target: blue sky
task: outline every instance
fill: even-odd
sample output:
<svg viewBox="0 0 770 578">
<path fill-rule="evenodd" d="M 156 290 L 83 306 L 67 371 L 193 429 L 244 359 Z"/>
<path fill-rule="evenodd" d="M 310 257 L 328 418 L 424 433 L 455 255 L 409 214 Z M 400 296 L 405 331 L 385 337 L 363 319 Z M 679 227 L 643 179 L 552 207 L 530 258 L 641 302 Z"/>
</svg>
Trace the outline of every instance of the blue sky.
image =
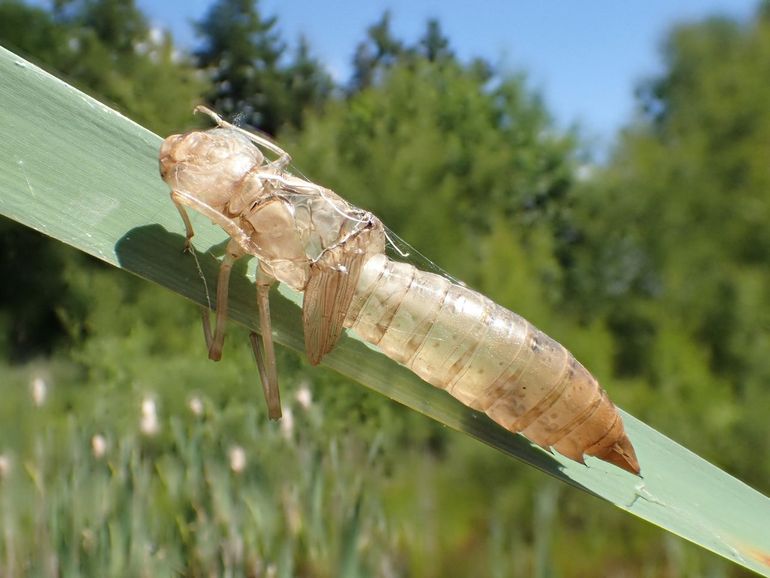
<svg viewBox="0 0 770 578">
<path fill-rule="evenodd" d="M 292 44 L 302 33 L 308 38 L 314 53 L 337 78 L 347 79 L 354 48 L 363 37 L 368 26 L 377 20 L 386 9 L 391 10 L 393 29 L 398 37 L 412 42 L 419 37 L 428 18 L 437 17 L 457 54 L 463 59 L 481 56 L 512 71 L 524 71 L 529 77 L 530 85 L 542 93 L 549 108 L 563 127 L 577 121 L 598 146 L 607 145 L 617 130 L 631 118 L 634 103 L 633 92 L 637 81 L 661 70 L 660 43 L 667 30 L 678 21 L 698 19 L 715 13 L 746 19 L 756 10 L 759 0 L 642 0 L 634 2 L 603 0 L 560 2 L 553 0 L 493 0 L 470 2 L 455 0 L 348 0 L 333 2 L 302 0 L 261 0 L 259 5 L 265 15 L 275 15 L 284 38 Z M 190 21 L 201 18 L 211 4 L 211 0 L 175 0 L 167 1 L 137 0 L 154 25 L 171 29 L 179 44 L 189 46 L 195 43 Z"/>
</svg>

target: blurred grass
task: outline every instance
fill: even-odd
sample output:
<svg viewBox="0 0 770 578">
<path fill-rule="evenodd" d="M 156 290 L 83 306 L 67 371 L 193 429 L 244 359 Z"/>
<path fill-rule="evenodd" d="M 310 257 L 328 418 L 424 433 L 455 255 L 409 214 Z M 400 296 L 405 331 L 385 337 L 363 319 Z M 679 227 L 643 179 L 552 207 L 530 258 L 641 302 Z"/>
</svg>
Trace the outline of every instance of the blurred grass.
<svg viewBox="0 0 770 578">
<path fill-rule="evenodd" d="M 318 452 L 289 456 L 279 429 L 263 422 L 252 405 L 224 409 L 192 423 L 172 413 L 160 421 L 163 437 L 130 435 L 125 411 L 122 426 L 108 436 L 109 455 L 98 459 L 87 447 L 98 433 L 72 418 L 56 430 L 40 427 L 29 459 L 19 456 L 3 477 L 3 496 L 27 496 L 21 500 L 4 498 L 4 560 L 11 576 L 18 567 L 42 575 L 56 574 L 55 569 L 111 568 L 109 574 L 151 575 L 184 569 L 193 575 L 302 574 L 303 563 L 320 575 L 388 574 L 381 567 L 415 566 L 390 555 L 399 550 L 391 540 L 410 535 L 384 527 L 380 498 L 361 490 L 380 473 L 374 465 L 376 446 L 366 451 L 346 438 L 333 438 Z M 156 173 L 157 137 L 6 51 L 0 52 L 0 125 L 12 138 L 0 147 L 4 164 L 1 181 L 3 213 L 106 261 L 154 279 L 196 301 L 206 302 L 196 268 L 181 256 L 180 222 Z M 625 419 L 643 465 L 644 481 L 592 460 L 587 468 L 545 453 L 501 429 L 355 341 L 347 338 L 328 360 L 329 365 L 408 406 L 528 462 L 555 477 L 600 496 L 757 572 L 768 574 L 769 537 L 762 532 L 770 511 L 767 499 L 630 417 Z M 535 571 L 548 575 L 550 523 L 558 496 L 550 485 L 539 491 L 534 524 Z M 274 313 L 278 341 L 302 349 L 297 307 L 275 294 Z M 249 470 L 239 472 L 226 458 L 234 447 L 226 446 L 216 422 L 236 411 Z M 242 271 L 233 288 L 233 317 L 253 326 L 252 289 Z M 216 263 L 209 254 L 223 238 L 197 218 L 202 266 L 211 286 Z M 503 576 L 518 563 L 501 547 L 488 557 Z M 415 471 L 427 474 L 417 485 L 429 493 L 444 485 L 430 482 L 430 465 L 415 463 Z M 424 542 L 425 551 L 438 550 L 429 533 L 420 531 L 410 539 Z M 104 419 L 122 412 L 96 407 L 93 414 Z M 105 361 L 103 371 L 112 371 L 121 364 L 116 359 Z M 302 435 L 323 437 L 321 424 Z M 362 544 L 366 546 L 368 564 L 381 564 L 363 569 Z M 171 382 L 181 375 L 165 367 Z M 321 502 L 334 503 L 338 508 L 321 507 Z M 314 505 L 304 512 L 298 504 Z"/>
<path fill-rule="evenodd" d="M 380 537 L 381 517 L 362 493 L 362 476 L 375 475 L 374 454 L 360 455 L 360 444 L 331 441 L 334 460 L 321 460 L 314 444 L 286 444 L 291 435 L 312 437 L 322 425 L 314 406 L 296 412 L 296 429 L 274 428 L 252 406 L 228 407 L 218 412 L 207 398 L 196 398 L 202 403 L 200 414 L 160 415 L 158 434 L 142 434 L 137 427 L 123 432 L 98 421 L 100 414 L 62 420 L 51 419 L 57 400 L 48 400 L 52 407 L 29 408 L 30 427 L 35 430 L 33 451 L 24 459 L 6 456 L 13 464 L 2 477 L 2 542 L 0 572 L 5 576 L 151 576 L 179 574 L 210 576 L 290 576 L 306 574 L 333 576 L 336 568 L 359 568 L 359 544 L 365 540 L 370 561 L 387 555 L 387 542 Z M 240 428 L 227 427 L 227 421 L 241 424 Z M 376 568 L 369 568 L 367 574 L 376 575 Z"/>
</svg>

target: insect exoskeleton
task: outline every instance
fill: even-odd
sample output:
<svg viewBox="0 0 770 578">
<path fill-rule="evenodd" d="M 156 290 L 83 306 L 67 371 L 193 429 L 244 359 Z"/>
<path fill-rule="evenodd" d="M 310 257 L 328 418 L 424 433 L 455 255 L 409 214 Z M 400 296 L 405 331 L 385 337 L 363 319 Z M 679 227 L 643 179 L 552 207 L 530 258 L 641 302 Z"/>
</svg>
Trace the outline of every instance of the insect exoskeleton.
<svg viewBox="0 0 770 578">
<path fill-rule="evenodd" d="M 251 341 L 272 419 L 281 415 L 269 310 L 269 286 L 277 280 L 303 292 L 303 320 L 306 353 L 314 365 L 334 348 L 345 326 L 436 387 L 440 387 L 470 407 L 480 410 L 511 432 L 520 432 L 537 444 L 582 463 L 584 454 L 597 457 L 637 475 L 641 469 L 619 413 L 595 379 L 567 350 L 518 315 L 498 305 L 482 295 L 442 275 L 421 271 L 411 264 L 392 260 L 385 255 L 386 233 L 380 221 L 370 213 L 350 204 L 332 191 L 287 172 L 290 156 L 266 137 L 232 126 L 210 110 L 198 107 L 216 121 L 218 128 L 167 137 L 160 150 L 160 172 L 185 223 L 188 244 L 194 233 L 185 207 L 201 212 L 224 229 L 231 238 L 220 266 L 215 329 L 212 333 L 206 308 L 204 312 L 204 334 L 211 359 L 220 358 L 224 339 L 229 278 L 234 261 L 247 254 L 258 258 L 257 291 L 261 340 L 252 332 Z M 278 157 L 269 162 L 259 147 Z"/>
</svg>

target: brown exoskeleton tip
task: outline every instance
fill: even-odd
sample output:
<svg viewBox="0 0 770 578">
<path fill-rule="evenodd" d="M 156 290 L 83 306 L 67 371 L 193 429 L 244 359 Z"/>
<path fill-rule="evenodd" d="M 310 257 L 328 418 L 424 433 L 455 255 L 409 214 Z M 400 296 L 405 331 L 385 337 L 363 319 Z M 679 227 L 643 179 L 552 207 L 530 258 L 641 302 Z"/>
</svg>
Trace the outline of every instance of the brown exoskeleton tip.
<svg viewBox="0 0 770 578">
<path fill-rule="evenodd" d="M 633 447 L 627 436 L 624 436 L 621 440 L 609 447 L 603 454 L 594 456 L 600 459 L 610 463 L 626 471 L 635 475 L 640 476 L 641 469 Z"/>
</svg>

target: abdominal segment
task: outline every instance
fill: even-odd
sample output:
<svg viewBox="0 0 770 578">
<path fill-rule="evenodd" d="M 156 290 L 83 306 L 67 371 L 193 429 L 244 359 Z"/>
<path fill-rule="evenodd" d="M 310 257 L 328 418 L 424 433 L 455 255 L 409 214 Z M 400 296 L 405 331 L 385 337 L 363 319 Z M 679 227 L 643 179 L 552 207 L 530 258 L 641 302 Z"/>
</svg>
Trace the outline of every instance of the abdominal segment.
<svg viewBox="0 0 770 578">
<path fill-rule="evenodd" d="M 639 466 L 617 410 L 591 374 L 562 346 L 518 315 L 500 306 L 478 293 L 438 275 L 421 271 L 409 264 L 392 261 L 383 255 L 375 255 L 363 266 L 357 289 L 347 316 L 346 325 L 362 338 L 375 345 L 388 356 L 409 368 L 428 383 L 446 390 L 463 403 L 486 414 L 509 431 L 520 432 L 533 442 L 545 448 L 553 448 L 571 459 L 582 462 L 584 454 L 595 456 L 638 474 Z"/>
</svg>

